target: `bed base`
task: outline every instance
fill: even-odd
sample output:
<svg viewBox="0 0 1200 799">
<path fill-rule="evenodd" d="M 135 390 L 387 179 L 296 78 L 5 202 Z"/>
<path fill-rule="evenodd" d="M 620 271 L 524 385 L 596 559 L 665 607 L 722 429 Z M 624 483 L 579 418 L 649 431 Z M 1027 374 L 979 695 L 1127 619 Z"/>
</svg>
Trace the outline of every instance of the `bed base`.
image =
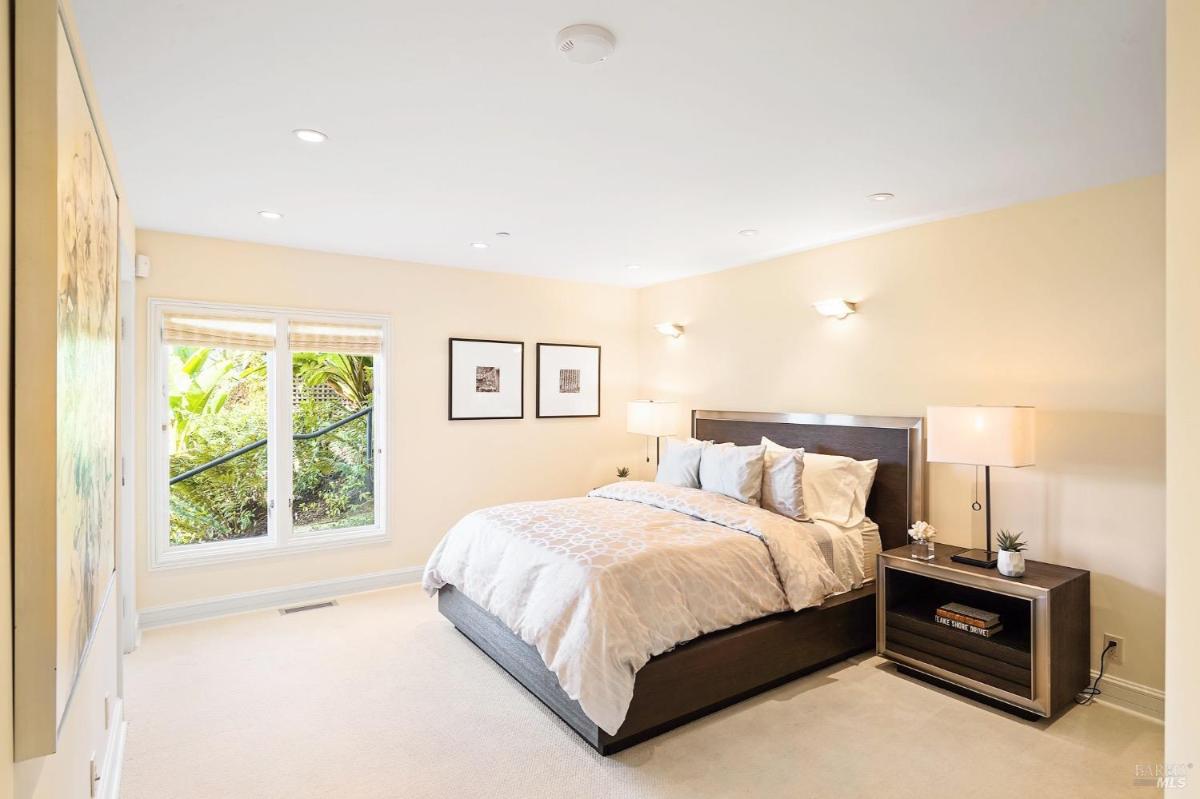
<svg viewBox="0 0 1200 799">
<path fill-rule="evenodd" d="M 651 659 L 636 675 L 634 694 L 626 719 L 615 736 L 600 730 L 584 713 L 577 702 L 566 695 L 533 646 L 525 643 L 495 617 L 448 584 L 439 591 L 438 610 L 466 637 L 548 707 L 600 754 L 607 756 L 852 655 L 875 648 L 875 588 L 873 584 L 827 600 L 822 606 L 793 613 L 777 614 L 702 636 Z"/>
</svg>

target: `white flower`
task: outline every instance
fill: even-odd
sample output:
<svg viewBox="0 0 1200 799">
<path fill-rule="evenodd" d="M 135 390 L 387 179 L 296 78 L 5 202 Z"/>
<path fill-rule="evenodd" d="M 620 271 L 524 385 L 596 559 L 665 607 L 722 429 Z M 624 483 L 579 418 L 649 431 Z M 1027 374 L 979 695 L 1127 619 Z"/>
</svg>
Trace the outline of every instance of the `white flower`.
<svg viewBox="0 0 1200 799">
<path fill-rule="evenodd" d="M 937 533 L 936 529 L 931 525 L 924 521 L 916 521 L 908 532 L 909 536 L 914 540 L 924 542 L 929 541 L 935 538 Z"/>
</svg>

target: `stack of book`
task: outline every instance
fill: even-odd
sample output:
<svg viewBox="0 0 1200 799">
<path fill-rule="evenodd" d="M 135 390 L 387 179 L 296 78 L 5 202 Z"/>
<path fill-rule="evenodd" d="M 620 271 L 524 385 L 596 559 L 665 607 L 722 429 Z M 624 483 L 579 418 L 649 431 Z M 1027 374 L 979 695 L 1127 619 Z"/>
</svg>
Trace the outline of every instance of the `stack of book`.
<svg viewBox="0 0 1200 799">
<path fill-rule="evenodd" d="M 959 603 L 948 603 L 939 607 L 935 612 L 934 622 L 959 630 L 983 637 L 992 637 L 1004 629 L 998 613 L 983 610 Z"/>
</svg>

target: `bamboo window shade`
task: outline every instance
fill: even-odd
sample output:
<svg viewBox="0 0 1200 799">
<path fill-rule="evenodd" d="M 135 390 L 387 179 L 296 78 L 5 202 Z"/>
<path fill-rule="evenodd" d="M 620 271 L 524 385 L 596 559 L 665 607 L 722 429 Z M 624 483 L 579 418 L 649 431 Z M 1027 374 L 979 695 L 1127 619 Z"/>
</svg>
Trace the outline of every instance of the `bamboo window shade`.
<svg viewBox="0 0 1200 799">
<path fill-rule="evenodd" d="M 166 315 L 163 320 L 162 337 L 165 344 L 239 349 L 270 350 L 276 346 L 275 322 L 269 319 L 258 319 L 251 317 L 233 317 L 191 312 L 174 312 Z"/>
<path fill-rule="evenodd" d="M 290 321 L 288 335 L 290 351 L 298 352 L 338 353 L 356 355 L 377 355 L 382 351 L 383 333 L 382 327 L 328 322 Z"/>
</svg>

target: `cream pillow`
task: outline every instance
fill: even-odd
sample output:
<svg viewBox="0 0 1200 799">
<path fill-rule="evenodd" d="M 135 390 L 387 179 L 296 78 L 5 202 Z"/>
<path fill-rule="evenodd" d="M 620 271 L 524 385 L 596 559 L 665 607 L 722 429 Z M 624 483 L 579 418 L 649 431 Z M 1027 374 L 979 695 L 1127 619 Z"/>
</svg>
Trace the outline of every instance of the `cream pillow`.
<svg viewBox="0 0 1200 799">
<path fill-rule="evenodd" d="M 666 438 L 654 482 L 690 488 L 700 488 L 699 471 L 701 459 L 701 452 L 712 442 L 705 442 L 694 439 L 683 440 L 675 438 Z"/>
<path fill-rule="evenodd" d="M 802 478 L 803 494 L 806 510 L 811 519 L 828 521 L 841 527 L 854 527 L 862 523 L 865 517 L 865 508 L 878 465 L 878 459 L 858 461 L 848 457 L 805 452 Z"/>
<path fill-rule="evenodd" d="M 702 450 L 699 470 L 700 488 L 722 494 L 747 504 L 759 506 L 762 484 L 765 446 L 761 445 L 738 447 L 731 443 L 709 445 Z"/>
<path fill-rule="evenodd" d="M 802 479 L 805 452 L 803 448 L 792 449 L 779 445 L 763 436 L 761 443 L 765 447 L 761 499 L 761 506 L 766 509 L 795 520 L 808 521 L 803 494 L 803 483 Z"/>
</svg>

